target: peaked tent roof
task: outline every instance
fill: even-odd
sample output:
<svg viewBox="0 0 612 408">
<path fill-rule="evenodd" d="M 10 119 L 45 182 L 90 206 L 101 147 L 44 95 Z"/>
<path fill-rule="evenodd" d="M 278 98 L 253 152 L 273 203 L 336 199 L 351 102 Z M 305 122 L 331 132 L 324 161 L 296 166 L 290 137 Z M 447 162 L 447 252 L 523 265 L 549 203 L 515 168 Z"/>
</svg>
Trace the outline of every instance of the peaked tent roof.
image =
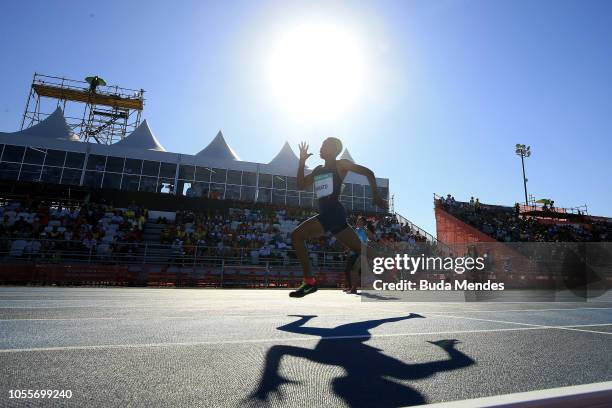
<svg viewBox="0 0 612 408">
<path fill-rule="evenodd" d="M 53 113 L 43 120 L 28 128 L 14 133 L 15 134 L 20 134 L 46 138 L 75 141 L 80 139 L 75 135 L 64 117 L 62 109 L 59 106 Z"/>
<path fill-rule="evenodd" d="M 299 163 L 299 159 L 294 152 L 290 146 L 288 142 L 285 142 L 278 154 L 268 163 L 268 165 L 281 168 L 289 167 L 290 168 L 296 167 Z"/>
<path fill-rule="evenodd" d="M 146 118 L 135 130 L 123 139 L 113 144 L 113 146 L 122 147 L 127 147 L 141 149 L 160 151 L 166 151 L 164 147 L 159 142 L 152 132 L 148 124 Z"/>
<path fill-rule="evenodd" d="M 348 150 L 349 149 L 345 149 L 344 151 L 339 158 L 340 159 L 345 159 L 350 161 L 354 163 L 354 160 L 350 154 Z"/>
<path fill-rule="evenodd" d="M 236 153 L 230 148 L 225 139 L 221 130 L 220 130 L 216 136 L 206 147 L 196 154 L 196 156 L 201 157 L 205 157 L 220 160 L 240 160 Z"/>
</svg>

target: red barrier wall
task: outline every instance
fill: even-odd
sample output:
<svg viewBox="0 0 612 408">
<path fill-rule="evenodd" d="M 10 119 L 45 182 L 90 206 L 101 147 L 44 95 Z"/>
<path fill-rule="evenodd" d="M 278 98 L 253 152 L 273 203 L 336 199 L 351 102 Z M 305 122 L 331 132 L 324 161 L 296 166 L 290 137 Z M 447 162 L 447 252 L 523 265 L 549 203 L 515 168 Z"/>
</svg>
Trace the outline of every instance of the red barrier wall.
<svg viewBox="0 0 612 408">
<path fill-rule="evenodd" d="M 20 263 L 12 264 L 2 263 L 0 266 L 0 284 L 92 284 L 125 285 L 135 282 L 135 273 L 129 271 L 127 266 L 117 265 L 75 264 L 52 264 Z"/>
<path fill-rule="evenodd" d="M 480 242 L 488 242 L 493 243 L 498 241 L 462 221 L 445 211 L 437 202 L 435 206 L 435 211 L 437 238 L 444 243 L 451 246 L 459 244 L 466 244 Z"/>
<path fill-rule="evenodd" d="M 530 260 L 510 246 L 498 241 L 452 215 L 445 211 L 441 205 L 436 202 L 435 211 L 437 234 L 438 239 L 449 246 L 454 255 L 461 256 L 469 252 L 470 248 L 476 251 L 479 257 L 486 253 L 492 258 L 498 261 L 511 260 L 513 272 L 518 276 L 526 277 L 533 275 L 534 271 Z M 511 281 L 514 277 L 512 273 L 505 273 L 498 270 L 496 279 L 507 282 Z"/>
<path fill-rule="evenodd" d="M 41 264 L 25 263 L 0 264 L 0 284 L 85 285 L 139 285 L 175 287 L 179 286 L 220 287 L 296 287 L 302 282 L 301 269 L 269 269 L 259 266 L 226 266 L 222 271 L 220 267 L 207 267 L 155 265 L 135 265 L 131 266 L 87 264 Z M 318 271 L 316 275 L 321 287 L 341 287 L 344 282 L 344 273 L 340 271 Z"/>
</svg>

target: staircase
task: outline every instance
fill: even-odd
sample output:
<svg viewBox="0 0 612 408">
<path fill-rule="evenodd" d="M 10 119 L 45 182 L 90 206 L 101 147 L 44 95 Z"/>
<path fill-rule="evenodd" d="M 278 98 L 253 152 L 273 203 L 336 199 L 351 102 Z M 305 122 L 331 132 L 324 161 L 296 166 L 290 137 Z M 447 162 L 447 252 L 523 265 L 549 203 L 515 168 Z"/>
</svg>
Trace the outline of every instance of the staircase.
<svg viewBox="0 0 612 408">
<path fill-rule="evenodd" d="M 171 250 L 168 245 L 161 245 L 161 240 L 160 238 L 162 230 L 166 228 L 167 224 L 158 224 L 154 221 L 149 220 L 144 224 L 143 235 L 143 241 L 146 245 L 146 257 L 149 263 L 156 263 L 158 262 L 163 263 L 171 258 Z M 145 255 L 145 246 L 139 250 L 141 255 Z"/>
<path fill-rule="evenodd" d="M 144 224 L 143 235 L 143 241 L 148 243 L 159 244 L 160 242 L 160 237 L 162 230 L 166 228 L 167 224 L 158 224 L 154 221 L 149 220 Z"/>
</svg>

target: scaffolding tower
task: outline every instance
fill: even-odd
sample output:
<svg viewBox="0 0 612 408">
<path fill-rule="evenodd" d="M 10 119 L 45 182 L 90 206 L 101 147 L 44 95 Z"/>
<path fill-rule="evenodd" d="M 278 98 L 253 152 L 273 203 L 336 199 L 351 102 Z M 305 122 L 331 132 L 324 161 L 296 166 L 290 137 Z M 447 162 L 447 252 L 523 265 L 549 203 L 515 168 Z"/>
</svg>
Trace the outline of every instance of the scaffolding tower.
<svg viewBox="0 0 612 408">
<path fill-rule="evenodd" d="M 140 124 L 141 114 L 144 107 L 144 89 L 136 90 L 106 85 L 102 80 L 100 85 L 93 86 L 89 82 L 51 76 L 35 73 L 33 79 L 21 125 L 21 130 L 33 126 L 50 115 L 57 107 L 61 107 L 68 124 L 76 135 L 83 141 L 110 145 L 124 138 Z"/>
</svg>

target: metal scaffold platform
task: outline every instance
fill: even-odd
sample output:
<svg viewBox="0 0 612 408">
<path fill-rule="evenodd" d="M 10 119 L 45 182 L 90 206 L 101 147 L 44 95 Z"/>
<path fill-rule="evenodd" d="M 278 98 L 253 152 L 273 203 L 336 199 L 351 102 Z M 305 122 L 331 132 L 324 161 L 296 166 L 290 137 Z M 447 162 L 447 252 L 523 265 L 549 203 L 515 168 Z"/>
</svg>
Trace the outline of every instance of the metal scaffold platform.
<svg viewBox="0 0 612 408">
<path fill-rule="evenodd" d="M 75 134 L 83 141 L 105 144 L 112 144 L 122 139 L 140 124 L 141 114 L 144 107 L 144 89 L 137 90 L 107 85 L 103 79 L 97 76 L 88 77 L 83 81 L 35 73 L 32 83 L 22 120 L 21 129 L 27 128 L 36 124 L 47 117 L 58 107 L 62 108 L 67 121 Z"/>
</svg>

